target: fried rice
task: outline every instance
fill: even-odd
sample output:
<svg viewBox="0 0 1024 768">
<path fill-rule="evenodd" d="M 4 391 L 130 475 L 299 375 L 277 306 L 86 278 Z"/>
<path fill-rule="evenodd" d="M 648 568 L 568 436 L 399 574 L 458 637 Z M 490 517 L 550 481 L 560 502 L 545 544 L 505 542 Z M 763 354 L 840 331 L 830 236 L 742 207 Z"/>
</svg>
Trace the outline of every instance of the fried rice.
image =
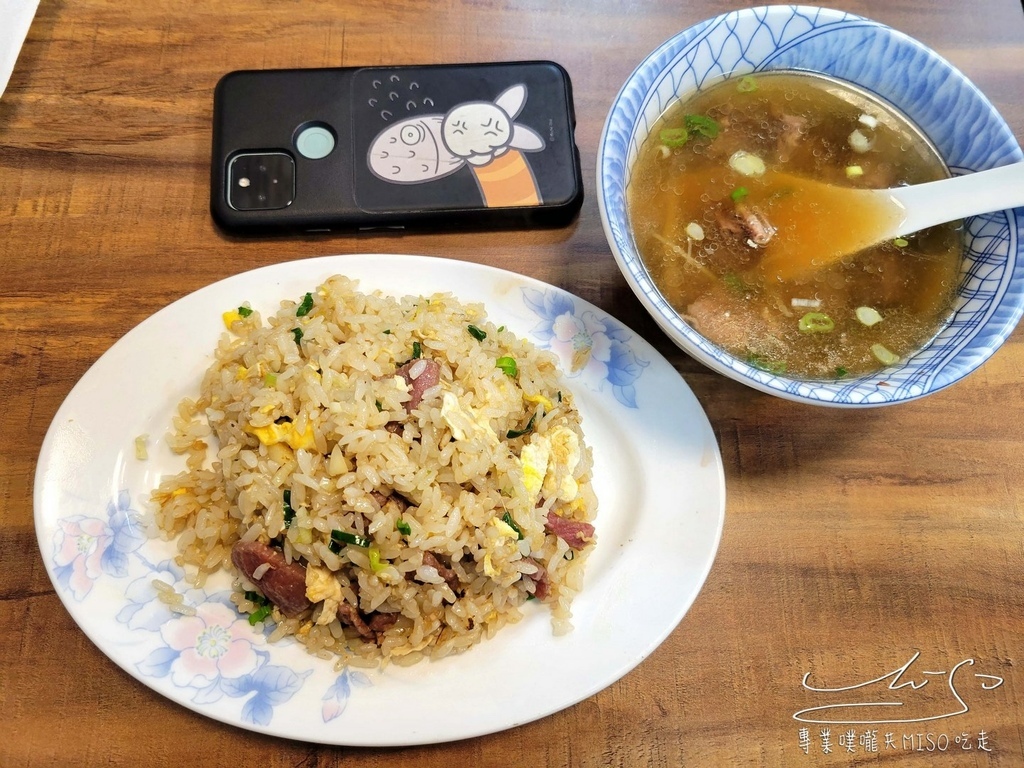
<svg viewBox="0 0 1024 768">
<path fill-rule="evenodd" d="M 555 635 L 571 630 L 571 602 L 583 585 L 584 565 L 595 544 L 591 453 L 585 442 L 579 415 L 553 355 L 488 319 L 481 304 L 463 304 L 448 294 L 399 298 L 358 291 L 358 283 L 337 275 L 297 301 L 287 300 L 266 320 L 245 304 L 224 314 L 226 326 L 196 398 L 181 401 L 167 441 L 185 457 L 186 470 L 164 480 L 152 496 L 159 534 L 176 542 L 178 561 L 196 586 L 223 569 L 233 576 L 232 602 L 274 641 L 292 635 L 314 654 L 343 665 L 407 664 L 463 651 L 543 604 L 549 609 Z"/>
</svg>

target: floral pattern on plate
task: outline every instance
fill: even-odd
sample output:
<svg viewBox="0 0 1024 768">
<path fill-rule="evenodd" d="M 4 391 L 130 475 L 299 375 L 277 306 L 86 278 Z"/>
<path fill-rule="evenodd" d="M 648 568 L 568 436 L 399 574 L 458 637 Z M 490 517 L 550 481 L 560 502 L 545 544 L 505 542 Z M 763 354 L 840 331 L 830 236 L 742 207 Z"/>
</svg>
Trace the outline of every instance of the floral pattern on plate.
<svg viewBox="0 0 1024 768">
<path fill-rule="evenodd" d="M 574 301 L 565 293 L 553 290 L 542 291 L 534 288 L 522 288 L 524 302 L 542 321 L 532 329 L 533 335 L 558 356 L 569 378 L 580 378 L 610 384 L 615 399 L 628 408 L 638 408 L 635 384 L 650 363 L 638 356 L 628 342 L 632 336 L 624 327 L 606 316 L 600 316 L 588 308 L 577 314 Z"/>
<path fill-rule="evenodd" d="M 271 625 L 258 632 L 230 601 L 228 591 L 209 592 L 188 586 L 184 570 L 170 559 L 151 565 L 139 550 L 148 539 L 143 531 L 142 514 L 132 508 L 129 490 L 124 489 L 108 504 L 105 518 L 74 515 L 59 519 L 52 546 L 58 584 L 74 602 L 87 604 L 95 586 L 102 578 L 116 583 L 126 602 L 114 618 L 133 634 L 133 667 L 142 677 L 167 680 L 194 704 L 211 704 L 227 697 L 241 700 L 238 719 L 255 726 L 269 726 L 273 720 L 275 707 L 290 700 L 305 684 L 313 669 L 298 670 L 270 663 L 270 655 L 264 648 Z M 332 681 L 323 697 L 322 716 L 325 722 L 339 717 L 346 708 L 353 686 L 371 685 L 370 678 L 362 672 L 345 670 Z M 161 599 L 161 591 L 174 591 L 180 601 L 173 605 Z"/>
</svg>

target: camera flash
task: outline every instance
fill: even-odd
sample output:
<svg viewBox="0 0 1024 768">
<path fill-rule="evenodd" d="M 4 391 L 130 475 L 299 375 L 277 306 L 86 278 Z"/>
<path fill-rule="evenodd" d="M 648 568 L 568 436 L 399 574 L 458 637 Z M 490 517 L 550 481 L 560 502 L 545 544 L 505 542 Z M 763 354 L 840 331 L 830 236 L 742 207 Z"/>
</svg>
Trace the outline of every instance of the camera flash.
<svg viewBox="0 0 1024 768">
<path fill-rule="evenodd" d="M 243 177 L 238 180 L 238 185 L 241 187 L 246 188 L 250 186 L 250 181 L 248 177 Z"/>
</svg>

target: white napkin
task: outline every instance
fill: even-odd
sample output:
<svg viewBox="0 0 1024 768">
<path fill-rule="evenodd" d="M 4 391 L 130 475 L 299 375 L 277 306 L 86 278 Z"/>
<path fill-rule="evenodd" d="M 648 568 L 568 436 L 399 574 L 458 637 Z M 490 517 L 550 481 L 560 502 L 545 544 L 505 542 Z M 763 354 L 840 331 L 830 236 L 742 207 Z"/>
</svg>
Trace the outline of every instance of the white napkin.
<svg viewBox="0 0 1024 768">
<path fill-rule="evenodd" d="M 20 51 L 38 6 L 39 0 L 0 0 L 0 95 L 1 97 L 8 83 Z"/>
</svg>

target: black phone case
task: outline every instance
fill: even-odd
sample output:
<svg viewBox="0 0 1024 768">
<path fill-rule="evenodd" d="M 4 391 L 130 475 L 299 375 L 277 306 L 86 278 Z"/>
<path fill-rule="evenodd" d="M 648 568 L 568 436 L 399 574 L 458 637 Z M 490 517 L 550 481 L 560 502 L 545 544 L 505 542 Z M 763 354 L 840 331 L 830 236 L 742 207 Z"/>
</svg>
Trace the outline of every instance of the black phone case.
<svg viewBox="0 0 1024 768">
<path fill-rule="evenodd" d="M 564 69 L 552 61 L 479 64 L 249 71 L 230 72 L 217 83 L 214 101 L 210 212 L 221 227 L 233 233 L 318 232 L 413 228 L 465 229 L 562 226 L 572 221 L 582 205 L 583 192 L 570 79 Z M 333 150 L 317 158 L 333 141 Z"/>
</svg>

